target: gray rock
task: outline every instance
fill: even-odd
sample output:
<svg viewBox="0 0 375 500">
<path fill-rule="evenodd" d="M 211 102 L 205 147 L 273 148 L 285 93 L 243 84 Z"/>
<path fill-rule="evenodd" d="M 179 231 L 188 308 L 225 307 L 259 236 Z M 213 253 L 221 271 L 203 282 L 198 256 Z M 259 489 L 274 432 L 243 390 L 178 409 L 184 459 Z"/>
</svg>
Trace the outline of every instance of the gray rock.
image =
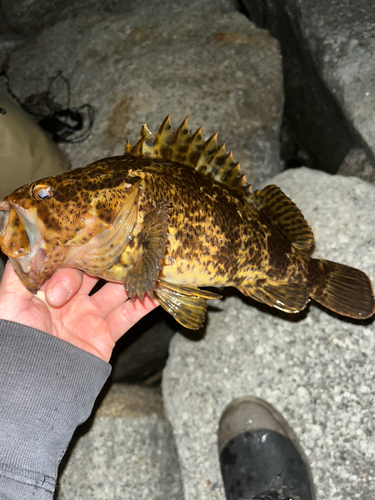
<svg viewBox="0 0 375 500">
<path fill-rule="evenodd" d="M 26 39 L 22 36 L 18 34 L 11 33 L 3 34 L 0 33 L 0 61 L 2 69 L 6 69 L 8 60 L 12 51 L 20 47 L 25 43 Z"/>
<path fill-rule="evenodd" d="M 373 118 L 375 106 L 375 96 L 373 55 L 375 46 L 375 12 L 371 3 L 366 0 L 351 2 L 344 0 L 336 0 L 329 2 L 322 0 L 284 0 L 280 2 L 273 0 L 262 1 L 242 0 L 252 19 L 259 25 L 268 27 L 280 40 L 283 59 L 285 86 L 285 121 L 295 142 L 308 153 L 312 165 L 330 172 L 335 173 L 351 149 L 365 146 L 370 162 L 375 166 L 375 127 Z"/>
<path fill-rule="evenodd" d="M 134 7 L 134 2 L 121 0 L 52 0 L 15 0 L 11 2 L 3 0 L 0 3 L 0 11 L 3 15 L 5 22 L 14 29 L 29 36 L 34 35 L 44 28 L 54 25 L 59 21 L 73 18 L 80 14 L 94 12 L 98 14 L 118 10 L 122 12 L 132 10 L 132 3 Z"/>
<path fill-rule="evenodd" d="M 367 156 L 363 148 L 355 148 L 350 150 L 343 162 L 339 168 L 337 173 L 344 176 L 356 176 L 371 183 L 375 183 L 375 168 L 373 164 L 369 161 Z"/>
<path fill-rule="evenodd" d="M 166 414 L 172 425 L 179 454 L 186 500 L 224 499 L 217 449 L 218 422 L 226 405 L 236 397 L 252 394 L 269 401 L 284 415 L 298 436 L 311 464 L 319 500 L 356 499 L 375 499 L 375 475 L 373 466 L 375 457 L 374 428 L 375 397 L 373 387 L 375 372 L 375 328 L 372 320 L 361 324 L 337 318 L 312 303 L 304 313 L 292 317 L 264 307 L 255 307 L 237 294 L 229 292 L 224 301 L 214 301 L 201 341 L 193 342 L 177 334 L 172 341 L 169 360 L 163 375 L 163 392 Z M 375 187 L 359 179 L 336 176 L 306 169 L 287 171 L 272 180 L 300 207 L 316 236 L 315 257 L 322 257 L 358 267 L 375 279 L 375 222 L 373 216 L 375 201 Z"/>
<path fill-rule="evenodd" d="M 156 390 L 124 385 L 114 385 L 108 393 L 97 411 L 89 431 L 81 436 L 70 453 L 69 459 L 60 478 L 58 500 L 116 500 L 129 498 L 160 500 L 168 499 L 179 500 L 183 497 L 176 451 L 170 425 L 164 415 L 161 394 Z"/>
<path fill-rule="evenodd" d="M 163 0 L 156 4 L 144 1 L 128 12 L 108 13 L 86 11 L 42 31 L 35 41 L 12 53 L 9 64 L 9 75 L 12 88 L 21 99 L 40 97 L 48 86 L 49 79 L 61 70 L 70 81 L 72 94 L 71 106 L 79 106 L 87 101 L 96 108 L 96 120 L 92 135 L 83 143 L 64 146 L 74 166 L 81 166 L 106 155 L 122 154 L 126 137 L 134 144 L 138 136 L 141 124 L 146 120 L 151 131 L 156 132 L 165 116 L 171 113 L 173 126 L 177 127 L 186 115 L 190 115 L 190 126 L 193 131 L 201 125 L 206 138 L 216 131 L 220 132 L 219 140 L 227 142 L 227 149 L 233 149 L 235 159 L 240 161 L 250 181 L 268 179 L 281 170 L 278 142 L 280 117 L 283 100 L 280 54 L 277 41 L 264 30 L 259 30 L 237 11 L 230 0 L 201 2 L 197 0 L 192 2 Z"/>
</svg>

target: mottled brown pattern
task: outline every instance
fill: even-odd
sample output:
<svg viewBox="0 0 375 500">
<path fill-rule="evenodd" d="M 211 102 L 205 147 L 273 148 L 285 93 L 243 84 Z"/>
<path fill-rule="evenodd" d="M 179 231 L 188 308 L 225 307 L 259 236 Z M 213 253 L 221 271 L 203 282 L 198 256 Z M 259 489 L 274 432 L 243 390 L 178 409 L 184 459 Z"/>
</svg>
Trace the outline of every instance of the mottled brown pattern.
<svg viewBox="0 0 375 500">
<path fill-rule="evenodd" d="M 159 296 L 168 300 L 173 294 L 188 318 L 184 324 L 195 328 L 200 324 L 198 320 L 205 311 L 205 300 L 214 296 L 200 294 L 196 287 L 213 286 L 236 286 L 243 293 L 285 311 L 296 312 L 305 306 L 310 296 L 340 313 L 357 317 L 356 307 L 346 303 L 341 307 L 338 299 L 340 288 L 347 285 L 358 289 L 358 313 L 362 318 L 372 314 L 374 306 L 371 284 L 366 276 L 359 271 L 336 264 L 313 260 L 302 249 L 306 241 L 306 251 L 312 245 L 313 235 L 296 206 L 275 186 L 247 197 L 249 188 L 231 154 L 226 154 L 224 146 L 217 146 L 216 135 L 204 144 L 200 129 L 191 137 L 188 131 L 186 119 L 174 135 L 168 117 L 155 138 L 144 125 L 140 142 L 133 148 L 127 144 L 125 155 L 101 160 L 84 167 L 21 187 L 0 203 L 0 210 L 9 210 L 1 219 L 0 245 L 3 251 L 11 257 L 13 265 L 26 286 L 34 292 L 61 266 L 77 267 L 92 275 L 126 283 L 131 287 L 131 295 L 157 292 L 157 286 L 164 287 Z M 35 195 L 46 191 L 52 195 L 42 200 Z M 272 193 L 276 193 L 277 201 L 272 206 Z"/>
</svg>

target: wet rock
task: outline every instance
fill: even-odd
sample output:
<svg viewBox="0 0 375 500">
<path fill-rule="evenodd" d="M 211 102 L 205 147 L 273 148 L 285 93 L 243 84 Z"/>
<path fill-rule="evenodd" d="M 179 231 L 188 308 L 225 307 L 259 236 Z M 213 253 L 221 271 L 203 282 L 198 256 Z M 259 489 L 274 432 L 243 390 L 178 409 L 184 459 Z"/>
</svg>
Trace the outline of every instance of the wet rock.
<svg viewBox="0 0 375 500">
<path fill-rule="evenodd" d="M 248 301 L 237 293 L 228 291 L 225 300 L 212 302 L 206 328 L 201 334 L 201 340 L 194 342 L 179 334 L 171 341 L 170 354 L 163 376 L 163 392 L 166 414 L 172 425 L 179 454 L 186 500 L 225 499 L 219 467 L 217 436 L 219 420 L 226 405 L 237 397 L 252 394 L 269 401 L 283 414 L 298 436 L 311 464 L 319 500 L 333 500 L 339 498 L 359 498 L 369 500 L 375 496 L 375 477 L 374 470 L 375 446 L 373 442 L 375 401 L 373 386 L 375 359 L 375 327 L 372 320 L 360 323 L 337 317 L 312 303 L 305 312 L 291 316 Z M 375 206 L 375 187 L 359 179 L 334 176 L 306 169 L 286 171 L 272 180 L 300 207 L 316 236 L 315 257 L 321 257 L 358 267 L 375 279 L 375 224 L 371 207 Z"/>
<path fill-rule="evenodd" d="M 273 0 L 261 1 L 243 0 L 243 3 L 252 20 L 262 27 L 267 27 L 280 41 L 283 58 L 285 89 L 285 121 L 293 141 L 309 155 L 310 165 L 335 174 L 351 149 L 364 147 L 370 163 L 375 167 L 375 127 L 373 118 L 375 105 L 375 96 L 373 54 L 375 45 L 375 36 L 373 28 L 375 20 L 375 12 L 370 2 L 363 0 L 354 3 L 343 0 L 336 0 L 328 3 L 323 0 L 284 0 L 280 2 Z"/>
<path fill-rule="evenodd" d="M 61 70 L 71 83 L 71 107 L 89 103 L 95 107 L 96 119 L 91 136 L 83 143 L 66 145 L 64 149 L 69 154 L 74 166 L 81 166 L 96 159 L 123 152 L 125 139 L 129 138 L 132 144 L 137 140 L 141 124 L 146 120 L 151 131 L 156 132 L 165 116 L 170 113 L 175 127 L 189 114 L 191 131 L 202 125 L 205 138 L 217 131 L 221 132 L 218 140 L 226 142 L 228 150 L 233 149 L 235 159 L 240 161 L 250 181 L 260 182 L 281 171 L 278 141 L 280 118 L 283 101 L 280 54 L 277 41 L 264 30 L 258 29 L 237 11 L 230 0 L 202 2 L 170 2 L 165 0 L 155 4 L 143 1 L 127 12 L 86 11 L 42 31 L 33 42 L 12 53 L 9 63 L 9 75 L 12 88 L 23 100 L 43 96 L 50 79 Z"/>
<path fill-rule="evenodd" d="M 99 407 L 89 429 L 81 429 L 77 432 L 80 436 L 70 451 L 70 456 L 59 481 L 58 500 L 78 499 L 83 500 L 116 500 L 120 498 L 130 498 L 160 500 L 168 499 L 179 500 L 183 497 L 179 472 L 178 460 L 170 425 L 164 416 L 162 399 L 158 390 L 117 384 L 112 387 Z"/>
</svg>

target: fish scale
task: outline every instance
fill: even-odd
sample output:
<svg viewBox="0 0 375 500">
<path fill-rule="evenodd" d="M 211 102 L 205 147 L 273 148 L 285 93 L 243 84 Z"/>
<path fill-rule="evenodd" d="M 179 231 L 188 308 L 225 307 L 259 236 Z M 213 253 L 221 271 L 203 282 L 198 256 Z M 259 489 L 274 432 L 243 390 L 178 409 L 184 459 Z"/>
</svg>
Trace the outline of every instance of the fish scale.
<svg viewBox="0 0 375 500">
<path fill-rule="evenodd" d="M 8 255 L 18 275 L 28 289 L 34 293 L 60 267 L 78 268 L 91 275 L 123 283 L 132 301 L 147 294 L 156 300 L 183 326 L 195 329 L 203 325 L 208 301 L 220 296 L 201 287 L 236 286 L 244 295 L 286 312 L 295 313 L 303 310 L 311 298 L 336 313 L 361 320 L 373 315 L 375 307 L 371 281 L 362 271 L 343 265 L 310 257 L 314 242 L 313 234 L 297 206 L 276 186 L 271 185 L 253 193 L 231 151 L 227 152 L 224 144 L 218 145 L 216 133 L 205 142 L 200 128 L 191 136 L 186 118 L 175 132 L 167 116 L 155 137 L 143 124 L 140 139 L 133 147 L 126 141 L 124 155 L 102 159 L 87 166 L 57 176 L 42 179 L 18 189 L 0 202 L 0 244 L 3 252 Z"/>
</svg>

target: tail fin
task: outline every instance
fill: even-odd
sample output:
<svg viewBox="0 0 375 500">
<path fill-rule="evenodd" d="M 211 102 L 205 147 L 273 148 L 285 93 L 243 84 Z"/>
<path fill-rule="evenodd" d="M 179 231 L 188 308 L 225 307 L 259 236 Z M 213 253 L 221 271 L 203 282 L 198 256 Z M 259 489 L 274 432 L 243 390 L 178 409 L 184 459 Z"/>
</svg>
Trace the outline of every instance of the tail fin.
<svg viewBox="0 0 375 500">
<path fill-rule="evenodd" d="M 357 269 L 348 266 L 328 261 L 311 259 L 310 278 L 311 289 L 310 296 L 317 302 L 338 314 L 356 319 L 363 319 L 371 317 L 375 311 L 375 304 L 373 291 L 371 281 L 365 273 Z"/>
</svg>

